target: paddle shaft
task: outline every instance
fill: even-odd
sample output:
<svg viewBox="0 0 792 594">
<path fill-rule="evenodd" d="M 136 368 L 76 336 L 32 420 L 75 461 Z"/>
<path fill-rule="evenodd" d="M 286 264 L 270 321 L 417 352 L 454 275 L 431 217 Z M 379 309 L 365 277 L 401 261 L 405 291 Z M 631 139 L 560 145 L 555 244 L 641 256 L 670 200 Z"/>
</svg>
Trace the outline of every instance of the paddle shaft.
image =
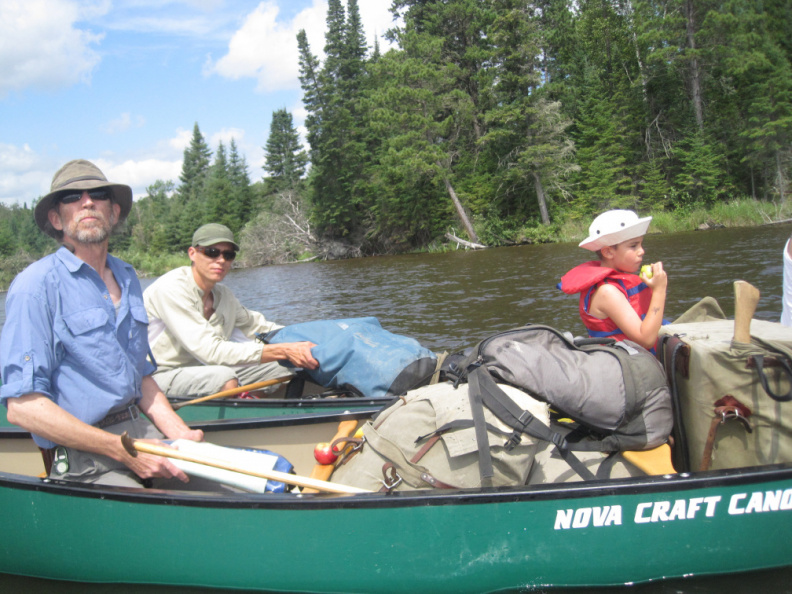
<svg viewBox="0 0 792 594">
<path fill-rule="evenodd" d="M 243 393 L 247 391 L 251 391 L 267 387 L 288 381 L 294 377 L 290 375 L 282 377 L 246 385 L 223 391 L 210 395 L 171 405 L 173 409 L 177 410 L 184 406 L 205 402 L 209 400 L 221 398 Z"/>
<path fill-rule="evenodd" d="M 760 295 L 760 291 L 746 281 L 739 280 L 734 282 L 735 302 L 735 316 L 734 341 L 744 343 L 751 343 L 750 330 L 750 325 L 758 303 Z"/>
<path fill-rule="evenodd" d="M 160 445 L 132 439 L 125 432 L 121 438 L 125 448 L 130 454 L 135 455 L 139 452 L 191 462 L 264 479 L 277 481 L 323 492 L 344 494 L 365 493 L 370 491 L 329 482 L 272 470 L 262 471 L 255 471 L 239 467 L 221 460 L 183 453 L 175 449 Z"/>
</svg>

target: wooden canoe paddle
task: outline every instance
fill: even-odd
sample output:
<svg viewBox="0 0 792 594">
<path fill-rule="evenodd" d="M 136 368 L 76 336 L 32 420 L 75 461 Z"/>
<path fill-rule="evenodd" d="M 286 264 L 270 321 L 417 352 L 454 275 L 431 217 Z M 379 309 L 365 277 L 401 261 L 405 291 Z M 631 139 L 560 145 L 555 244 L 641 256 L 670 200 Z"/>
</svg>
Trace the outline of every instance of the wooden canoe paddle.
<svg viewBox="0 0 792 594">
<path fill-rule="evenodd" d="M 247 475 L 281 482 L 298 486 L 302 488 L 309 488 L 321 492 L 344 494 L 367 493 L 372 491 L 330 482 L 273 470 L 261 471 L 255 471 L 233 465 L 224 461 L 183 453 L 176 449 L 148 442 L 133 439 L 125 431 L 121 436 L 122 445 L 130 455 L 135 456 L 139 452 L 176 459 L 221 469 Z"/>
<path fill-rule="evenodd" d="M 210 395 L 185 401 L 180 403 L 173 404 L 172 408 L 176 410 L 189 405 L 205 402 L 210 400 L 232 396 L 248 391 L 252 391 L 285 382 L 291 380 L 294 376 L 290 375 L 282 377 L 255 383 L 246 385 L 223 391 Z"/>
<path fill-rule="evenodd" d="M 351 420 L 347 421 L 341 421 L 339 424 L 338 430 L 334 437 L 328 442 L 331 444 L 337 439 L 348 437 L 354 433 L 358 424 L 358 420 Z M 327 481 L 330 477 L 335 467 L 334 464 L 329 464 L 325 465 L 321 464 L 316 464 L 311 474 L 312 479 Z M 305 489 L 303 492 L 308 493 L 315 492 L 310 489 Z"/>
<path fill-rule="evenodd" d="M 739 280 L 734 282 L 735 304 L 734 337 L 734 342 L 751 343 L 750 327 L 760 296 L 759 290 L 746 281 Z"/>
</svg>

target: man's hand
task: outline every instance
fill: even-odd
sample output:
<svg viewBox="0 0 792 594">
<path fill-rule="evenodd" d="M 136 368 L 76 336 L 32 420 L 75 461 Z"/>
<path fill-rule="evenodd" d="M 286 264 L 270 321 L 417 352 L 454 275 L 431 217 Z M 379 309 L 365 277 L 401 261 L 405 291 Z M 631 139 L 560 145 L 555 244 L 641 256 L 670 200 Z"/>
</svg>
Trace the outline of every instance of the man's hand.
<svg viewBox="0 0 792 594">
<path fill-rule="evenodd" d="M 185 483 L 189 482 L 189 477 L 172 463 L 169 458 L 138 452 L 136 456 L 133 456 L 126 451 L 119 437 L 118 441 L 123 453 L 119 459 L 123 463 L 138 476 L 143 479 L 156 478 L 162 478 L 166 479 L 175 478 Z M 172 447 L 158 440 L 138 440 L 140 441 L 155 444 L 167 448 Z"/>
<path fill-rule="evenodd" d="M 309 341 L 301 342 L 274 344 L 265 345 L 262 350 L 261 361 L 263 363 L 279 360 L 287 360 L 297 367 L 314 370 L 318 368 L 319 364 L 312 354 L 311 349 L 317 345 Z"/>
</svg>

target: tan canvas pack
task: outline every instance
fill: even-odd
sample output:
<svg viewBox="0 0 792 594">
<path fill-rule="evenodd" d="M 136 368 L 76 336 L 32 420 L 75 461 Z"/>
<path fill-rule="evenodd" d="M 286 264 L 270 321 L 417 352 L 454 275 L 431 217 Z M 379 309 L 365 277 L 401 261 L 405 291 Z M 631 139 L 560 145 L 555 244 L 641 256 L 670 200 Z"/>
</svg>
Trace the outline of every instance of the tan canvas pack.
<svg viewBox="0 0 792 594">
<path fill-rule="evenodd" d="M 341 460 L 331 479 L 342 484 L 374 490 L 412 490 L 424 488 L 469 488 L 481 486 L 482 480 L 479 468 L 479 448 L 476 436 L 467 385 L 454 386 L 446 382 L 412 390 L 364 426 L 364 442 L 359 450 Z M 536 440 L 523 433 L 518 444 L 506 444 L 515 431 L 485 409 L 486 424 L 494 470 L 492 486 L 525 484 L 538 446 Z M 510 386 L 502 385 L 502 389 L 522 408 L 530 411 L 539 422 L 549 426 L 549 411 L 547 405 Z M 447 428 L 438 434 L 440 428 Z"/>
<path fill-rule="evenodd" d="M 751 343 L 733 341 L 735 327 L 733 320 L 727 320 L 713 299 L 708 298 L 673 324 L 661 327 L 658 353 L 666 368 L 675 401 L 675 466 L 679 471 L 734 468 L 792 461 L 792 341 L 792 329 L 776 323 L 753 319 L 750 325 Z"/>
</svg>

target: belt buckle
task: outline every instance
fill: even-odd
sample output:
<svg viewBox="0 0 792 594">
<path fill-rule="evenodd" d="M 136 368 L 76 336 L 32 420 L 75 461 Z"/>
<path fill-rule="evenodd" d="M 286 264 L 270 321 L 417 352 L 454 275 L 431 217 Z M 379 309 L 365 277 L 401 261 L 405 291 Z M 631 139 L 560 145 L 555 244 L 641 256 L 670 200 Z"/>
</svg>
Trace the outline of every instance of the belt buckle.
<svg viewBox="0 0 792 594">
<path fill-rule="evenodd" d="M 128 407 L 128 410 L 130 415 L 130 419 L 134 421 L 137 421 L 140 415 L 140 412 L 138 406 L 134 404 L 133 404 Z"/>
</svg>

